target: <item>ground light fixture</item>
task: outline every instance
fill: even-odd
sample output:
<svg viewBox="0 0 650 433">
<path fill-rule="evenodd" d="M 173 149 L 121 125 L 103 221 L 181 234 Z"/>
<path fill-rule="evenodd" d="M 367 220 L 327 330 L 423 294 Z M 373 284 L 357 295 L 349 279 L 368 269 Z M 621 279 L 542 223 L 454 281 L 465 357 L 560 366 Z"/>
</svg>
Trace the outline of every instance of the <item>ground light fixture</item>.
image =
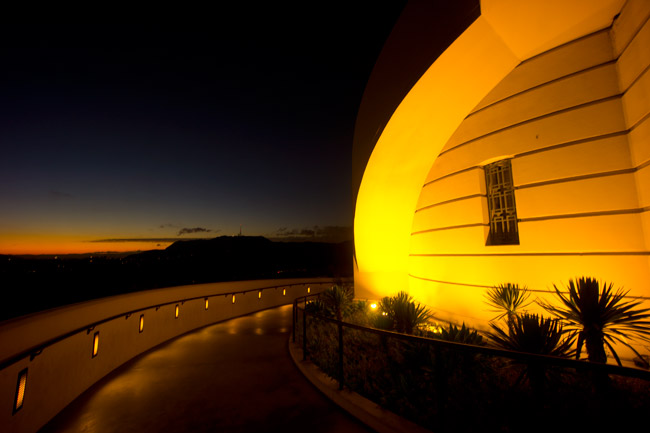
<svg viewBox="0 0 650 433">
<path fill-rule="evenodd" d="M 144 314 L 142 314 L 140 315 L 139 324 L 139 333 L 141 333 L 143 332 L 144 324 Z"/>
<path fill-rule="evenodd" d="M 15 413 L 22 408 L 24 402 L 26 387 L 27 380 L 27 376 L 28 368 L 24 368 L 18 375 L 15 397 L 14 401 L 13 412 Z"/>
<path fill-rule="evenodd" d="M 99 338 L 99 332 L 95 332 L 94 335 L 93 339 L 92 354 L 93 359 L 98 354 Z"/>
</svg>

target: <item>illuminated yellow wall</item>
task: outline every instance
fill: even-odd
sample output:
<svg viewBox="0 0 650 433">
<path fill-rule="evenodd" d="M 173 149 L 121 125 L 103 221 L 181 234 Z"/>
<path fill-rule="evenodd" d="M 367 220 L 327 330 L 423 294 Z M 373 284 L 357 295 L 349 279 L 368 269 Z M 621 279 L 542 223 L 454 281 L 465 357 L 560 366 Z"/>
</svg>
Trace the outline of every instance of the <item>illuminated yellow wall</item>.
<svg viewBox="0 0 650 433">
<path fill-rule="evenodd" d="M 482 299 L 487 287 L 503 282 L 518 282 L 543 293 L 575 276 L 589 275 L 621 285 L 635 295 L 650 296 L 650 74 L 647 69 L 650 62 L 650 1 L 573 1 L 492 1 L 481 2 L 482 16 L 430 67 L 396 110 L 372 152 L 359 189 L 355 218 L 355 242 L 358 268 L 354 279 L 358 295 L 377 298 L 405 289 L 437 312 L 438 317 L 484 326 L 491 317 Z M 502 158 L 511 158 L 521 245 L 486 246 L 488 216 L 483 165 Z"/>
</svg>

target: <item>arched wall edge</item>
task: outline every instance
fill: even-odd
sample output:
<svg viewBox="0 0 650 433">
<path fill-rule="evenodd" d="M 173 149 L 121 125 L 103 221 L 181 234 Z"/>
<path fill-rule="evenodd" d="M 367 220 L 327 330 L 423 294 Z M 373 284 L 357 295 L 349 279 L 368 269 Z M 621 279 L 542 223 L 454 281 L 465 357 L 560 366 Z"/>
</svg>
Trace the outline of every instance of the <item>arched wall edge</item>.
<svg viewBox="0 0 650 433">
<path fill-rule="evenodd" d="M 409 288 L 408 266 L 409 246 L 413 214 L 423 182 L 433 163 L 447 141 L 466 116 L 495 86 L 523 60 L 559 45 L 608 26 L 624 4 L 624 0 L 606 0 L 566 2 L 492 0 L 481 2 L 482 15 L 462 33 L 432 65 L 418 81 L 396 109 L 374 147 L 364 171 L 356 202 L 354 226 L 356 263 L 355 270 L 355 294 L 361 298 L 377 299 Z M 534 29 L 525 35 L 519 33 L 526 29 Z"/>
</svg>

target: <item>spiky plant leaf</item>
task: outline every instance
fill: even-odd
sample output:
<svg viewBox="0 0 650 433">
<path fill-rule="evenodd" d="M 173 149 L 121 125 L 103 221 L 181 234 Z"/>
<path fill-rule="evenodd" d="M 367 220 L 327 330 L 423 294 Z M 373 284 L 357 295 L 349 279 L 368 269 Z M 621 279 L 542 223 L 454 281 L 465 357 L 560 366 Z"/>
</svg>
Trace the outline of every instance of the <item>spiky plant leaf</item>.
<svg viewBox="0 0 650 433">
<path fill-rule="evenodd" d="M 319 296 L 319 300 L 323 303 L 330 314 L 337 318 L 337 320 L 342 320 L 343 317 L 347 309 L 351 306 L 353 299 L 353 293 L 351 289 L 352 288 L 335 285 L 330 288 L 322 292 Z"/>
<path fill-rule="evenodd" d="M 554 286 L 556 296 L 560 301 L 561 306 L 555 306 L 546 302 L 538 302 L 542 307 L 562 321 L 567 329 L 572 330 L 578 333 L 578 338 L 576 352 L 576 360 L 580 356 L 583 346 L 586 346 L 589 361 L 602 363 L 606 363 L 607 357 L 604 346 L 610 350 L 618 365 L 622 365 L 613 345 L 619 343 L 629 348 L 635 353 L 640 356 L 638 352 L 626 341 L 630 339 L 637 339 L 650 342 L 650 309 L 636 308 L 643 303 L 639 301 L 625 301 L 624 299 L 628 292 L 621 289 L 613 290 L 613 284 L 602 283 L 602 287 L 598 280 L 588 277 L 581 277 L 576 280 L 570 279 L 567 288 L 568 294 L 562 293 L 558 287 Z"/>
<path fill-rule="evenodd" d="M 476 345 L 485 345 L 483 338 L 476 330 L 473 330 L 466 326 L 463 321 L 461 328 L 460 328 L 453 324 L 449 324 L 448 328 L 442 328 L 438 338 L 447 341 Z"/>
<path fill-rule="evenodd" d="M 410 295 L 401 290 L 398 294 L 392 297 L 384 297 L 379 303 L 380 312 L 384 313 L 391 320 L 393 329 L 398 332 L 412 334 L 414 330 L 426 324 L 433 316 L 430 310 L 423 305 L 414 301 Z"/>
<path fill-rule="evenodd" d="M 506 316 L 510 320 L 522 309 L 531 303 L 526 303 L 530 295 L 525 286 L 521 287 L 518 284 L 506 283 L 489 288 L 485 296 L 487 304 L 494 308 L 491 311 L 499 313 L 493 320 L 499 320 Z"/>
<path fill-rule="evenodd" d="M 565 333 L 561 324 L 557 319 L 545 318 L 536 314 L 524 314 L 516 316 L 508 322 L 507 332 L 494 323 L 489 324 L 494 332 L 488 332 L 488 337 L 498 346 L 507 350 L 559 357 L 570 357 L 573 353 L 572 347 L 575 340 L 575 335 Z"/>
</svg>

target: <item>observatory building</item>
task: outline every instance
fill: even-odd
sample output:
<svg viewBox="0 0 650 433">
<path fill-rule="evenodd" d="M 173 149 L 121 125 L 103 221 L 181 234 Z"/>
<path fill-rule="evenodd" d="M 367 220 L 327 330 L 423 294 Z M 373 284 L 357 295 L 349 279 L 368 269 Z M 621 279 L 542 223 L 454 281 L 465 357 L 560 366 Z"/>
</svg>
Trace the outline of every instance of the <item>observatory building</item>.
<svg viewBox="0 0 650 433">
<path fill-rule="evenodd" d="M 507 281 L 526 286 L 548 300 L 554 284 L 564 288 L 570 278 L 590 276 L 630 291 L 629 296 L 650 297 L 650 0 L 465 0 L 443 5 L 408 3 L 386 44 L 367 85 L 355 128 L 353 179 L 356 196 L 355 221 L 355 285 L 358 297 L 377 299 L 404 289 L 435 311 L 437 317 L 484 327 L 494 315 L 483 301 L 487 288 Z"/>
</svg>

